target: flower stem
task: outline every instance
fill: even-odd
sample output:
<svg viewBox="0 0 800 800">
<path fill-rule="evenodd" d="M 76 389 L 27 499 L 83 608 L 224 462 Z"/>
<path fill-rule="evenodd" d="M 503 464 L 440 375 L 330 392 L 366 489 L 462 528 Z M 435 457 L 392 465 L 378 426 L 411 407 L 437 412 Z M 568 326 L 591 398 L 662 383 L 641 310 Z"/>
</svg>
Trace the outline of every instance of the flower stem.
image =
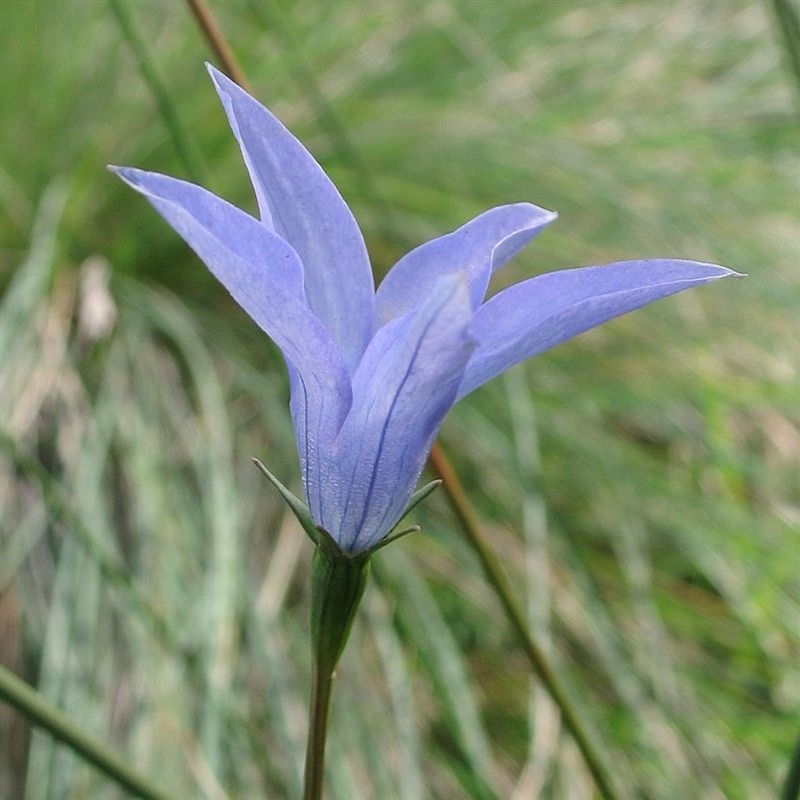
<svg viewBox="0 0 800 800">
<path fill-rule="evenodd" d="M 429 463 L 438 477 L 442 479 L 444 489 L 469 543 L 478 556 L 489 584 L 494 590 L 521 644 L 534 672 L 558 707 L 565 724 L 579 748 L 601 794 L 607 800 L 619 800 L 624 796 L 616 786 L 592 734 L 582 719 L 566 688 L 548 657 L 531 636 L 526 618 L 514 595 L 507 578 L 497 558 L 483 537 L 481 526 L 451 465 L 439 445 L 434 445 L 430 455 Z"/>
<path fill-rule="evenodd" d="M 304 800 L 321 800 L 324 770 L 324 755 L 333 676 L 349 635 L 355 615 L 364 593 L 370 571 L 369 554 L 350 556 L 342 553 L 327 533 L 320 529 L 320 541 L 313 556 L 311 570 L 311 639 L 313 659 L 313 671 L 305 770 Z"/>
<path fill-rule="evenodd" d="M 66 744 L 133 795 L 148 800 L 168 800 L 168 795 L 151 784 L 149 780 L 139 774 L 126 762 L 107 747 L 106 743 L 84 732 L 42 695 L 6 668 L 0 664 L 0 697 L 28 718 L 32 723 L 45 729 L 55 738 Z"/>
<path fill-rule="evenodd" d="M 320 800 L 322 793 L 324 766 L 324 755 L 332 685 L 333 672 L 323 667 L 315 660 L 309 712 L 309 725 L 307 742 L 303 800 Z"/>
</svg>

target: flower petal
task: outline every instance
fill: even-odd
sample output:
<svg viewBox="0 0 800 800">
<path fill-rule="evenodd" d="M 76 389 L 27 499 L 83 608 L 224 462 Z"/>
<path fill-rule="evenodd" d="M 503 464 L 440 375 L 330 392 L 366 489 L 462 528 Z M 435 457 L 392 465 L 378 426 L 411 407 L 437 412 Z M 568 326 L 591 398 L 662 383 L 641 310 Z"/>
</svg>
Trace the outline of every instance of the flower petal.
<svg viewBox="0 0 800 800">
<path fill-rule="evenodd" d="M 209 71 L 240 147 L 255 190 L 263 222 L 289 243 L 299 255 L 304 267 L 305 287 L 310 307 L 330 331 L 350 370 L 354 371 L 375 329 L 374 282 L 363 237 L 350 210 L 334 185 L 304 146 L 263 106 L 220 72 L 208 65 Z"/>
<path fill-rule="evenodd" d="M 657 300 L 695 286 L 738 274 L 723 267 L 691 261 L 656 259 L 620 262 L 598 267 L 587 267 L 544 274 L 510 287 L 492 298 L 476 312 L 473 332 L 479 344 L 468 365 L 458 395 L 459 399 L 515 364 L 552 347 L 606 321 Z"/>
<path fill-rule="evenodd" d="M 335 464 L 336 480 L 329 486 L 323 525 L 347 552 L 361 552 L 377 542 L 393 528 L 405 510 L 436 433 L 453 402 L 467 362 L 475 344 L 467 331 L 472 315 L 465 275 L 452 275 L 441 279 L 419 309 L 381 328 L 371 343 L 354 378 L 352 410 L 345 421 L 336 443 Z"/>
<path fill-rule="evenodd" d="M 442 276 L 456 272 L 466 272 L 473 308 L 477 307 L 483 300 L 492 271 L 500 267 L 516 255 L 548 224 L 556 218 L 557 214 L 528 203 L 519 203 L 490 209 L 454 231 L 419 246 L 400 259 L 382 281 L 377 291 L 378 317 L 381 324 L 397 317 L 422 304 L 434 285 Z"/>
<path fill-rule="evenodd" d="M 281 350 L 289 365 L 292 382 L 292 409 L 299 452 L 306 485 L 319 483 L 318 451 L 331 447 L 350 405 L 351 391 L 349 375 L 340 354 L 325 327 L 307 306 L 302 289 L 302 268 L 296 253 L 284 240 L 272 233 L 257 220 L 199 186 L 162 175 L 124 168 L 112 168 L 120 177 L 142 194 L 185 240 L 241 306 Z"/>
</svg>

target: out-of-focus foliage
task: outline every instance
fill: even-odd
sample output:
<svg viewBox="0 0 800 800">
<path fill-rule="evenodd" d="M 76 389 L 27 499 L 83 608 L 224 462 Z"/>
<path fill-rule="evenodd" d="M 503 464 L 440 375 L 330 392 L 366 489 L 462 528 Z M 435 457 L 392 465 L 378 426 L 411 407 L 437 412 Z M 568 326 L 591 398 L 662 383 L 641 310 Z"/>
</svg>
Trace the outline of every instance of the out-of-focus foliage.
<svg viewBox="0 0 800 800">
<path fill-rule="evenodd" d="M 749 798 L 770 796 L 786 769 L 800 702 L 798 490 L 798 99 L 767 4 L 742 0 L 503 2 L 477 0 L 265 2 L 211 2 L 258 96 L 298 134 L 334 178 L 362 222 L 378 276 L 410 245 L 447 231 L 490 205 L 525 199 L 559 211 L 562 218 L 498 278 L 504 283 L 541 271 L 639 256 L 681 256 L 724 263 L 750 277 L 677 297 L 592 332 L 529 363 L 456 407 L 441 436 L 521 596 L 527 598 L 534 633 L 554 654 L 633 797 Z M 167 227 L 103 169 L 108 161 L 186 175 L 176 144 L 109 4 L 76 0 L 5 1 L 0 12 L 0 594 L 0 659 L 179 797 L 291 797 L 299 795 L 307 687 L 307 541 L 249 462 L 255 454 L 287 482 L 297 475 L 281 359 Z M 425 532 L 383 551 L 337 679 L 328 759 L 331 798 L 592 797 L 591 783 L 549 700 L 536 685 L 441 497 L 414 514 Z M 182 2 L 126 4 L 177 120 L 211 186 L 237 203 L 255 208 L 238 154 L 201 63 L 211 55 Z M 30 799 L 119 796 L 104 778 L 3 707 L 0 722 L 0 795 Z"/>
</svg>

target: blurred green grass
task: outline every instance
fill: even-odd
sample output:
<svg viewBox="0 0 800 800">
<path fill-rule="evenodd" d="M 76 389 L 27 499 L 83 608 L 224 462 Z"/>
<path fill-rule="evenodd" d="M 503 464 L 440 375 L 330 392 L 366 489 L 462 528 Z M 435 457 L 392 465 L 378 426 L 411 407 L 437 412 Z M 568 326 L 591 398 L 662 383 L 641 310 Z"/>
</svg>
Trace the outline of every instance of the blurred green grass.
<svg viewBox="0 0 800 800">
<path fill-rule="evenodd" d="M 798 99 L 768 4 L 741 0 L 544 2 L 214 2 L 214 6 L 258 97 L 296 132 L 335 180 L 362 223 L 378 276 L 411 244 L 449 230 L 490 205 L 524 199 L 558 210 L 562 218 L 499 277 L 504 284 L 546 270 L 640 256 L 674 255 L 714 261 L 748 273 L 748 279 L 683 295 L 619 320 L 540 357 L 456 407 L 441 435 L 532 617 L 597 727 L 632 797 L 755 798 L 774 794 L 796 737 L 800 686 L 798 491 Z M 306 703 L 307 544 L 248 461 L 255 454 L 287 481 L 297 474 L 282 367 L 276 353 L 166 226 L 104 170 L 108 162 L 188 175 L 109 4 L 74 0 L 5 0 L 0 23 L 0 428 L 16 445 L 0 448 L 0 658 L 180 797 L 293 797 L 299 793 Z M 591 797 L 591 783 L 545 696 L 533 686 L 502 615 L 440 497 L 417 514 L 425 532 L 383 553 L 337 680 L 329 771 L 331 798 Z M 210 55 L 183 3 L 126 4 L 211 188 L 251 210 L 254 206 L 240 159 L 201 64 Z M 0 708 L 0 795 L 30 799 L 117 796 L 95 772 Z M 303 70 L 312 76 L 328 108 L 310 92 Z M 359 159 L 337 138 L 332 113 Z"/>
</svg>

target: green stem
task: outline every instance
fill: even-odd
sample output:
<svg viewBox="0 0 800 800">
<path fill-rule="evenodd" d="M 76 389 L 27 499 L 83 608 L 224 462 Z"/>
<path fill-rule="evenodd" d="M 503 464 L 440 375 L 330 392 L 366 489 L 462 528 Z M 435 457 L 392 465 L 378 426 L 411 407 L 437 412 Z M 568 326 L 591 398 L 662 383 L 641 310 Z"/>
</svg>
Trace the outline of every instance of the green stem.
<svg viewBox="0 0 800 800">
<path fill-rule="evenodd" d="M 435 445 L 431 452 L 429 464 L 443 482 L 443 486 L 468 541 L 479 558 L 488 582 L 495 592 L 521 644 L 534 672 L 558 707 L 566 726 L 579 748 L 601 794 L 607 800 L 619 800 L 624 796 L 615 785 L 610 772 L 592 735 L 582 719 L 565 686 L 545 653 L 532 638 L 526 618 L 516 598 L 499 561 L 484 539 L 480 524 L 452 467 L 439 446 Z"/>
<path fill-rule="evenodd" d="M 15 708 L 32 722 L 46 730 L 55 738 L 66 744 L 133 795 L 149 800 L 169 800 L 169 796 L 153 785 L 145 778 L 134 770 L 122 759 L 108 748 L 104 742 L 86 733 L 74 725 L 72 721 L 39 693 L 0 664 L 0 698 Z"/>
<path fill-rule="evenodd" d="M 304 800 L 321 800 L 324 770 L 324 755 L 333 675 L 347 641 L 370 574 L 369 553 L 350 556 L 344 553 L 324 530 L 319 529 L 319 544 L 315 550 L 311 568 L 311 613 L 310 626 L 313 661 L 313 675 L 309 714 L 309 726 L 306 756 Z"/>
<path fill-rule="evenodd" d="M 333 672 L 322 666 L 315 660 L 309 712 L 309 719 L 304 780 L 304 800 L 319 800 L 322 796 L 324 765 L 324 757 L 332 684 Z"/>
</svg>

